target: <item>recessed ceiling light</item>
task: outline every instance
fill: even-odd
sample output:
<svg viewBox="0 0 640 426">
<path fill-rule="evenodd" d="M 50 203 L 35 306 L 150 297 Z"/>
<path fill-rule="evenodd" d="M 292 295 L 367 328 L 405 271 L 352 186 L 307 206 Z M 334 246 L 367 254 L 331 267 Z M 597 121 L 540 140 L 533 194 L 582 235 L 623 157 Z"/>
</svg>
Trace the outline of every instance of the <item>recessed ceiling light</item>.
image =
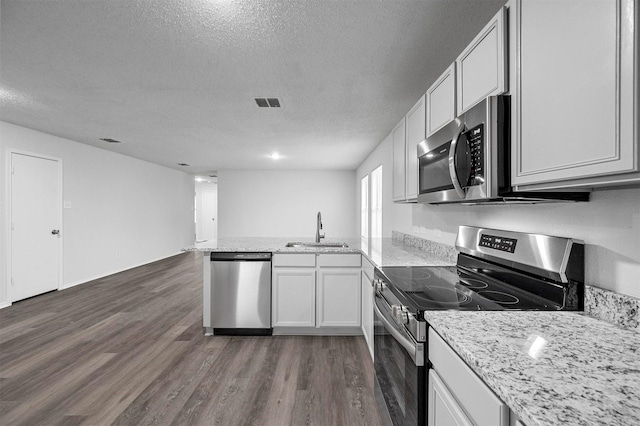
<svg viewBox="0 0 640 426">
<path fill-rule="evenodd" d="M 283 157 L 279 154 L 280 153 L 274 152 L 268 156 L 270 157 L 270 158 L 274 160 L 277 160 Z"/>
<path fill-rule="evenodd" d="M 100 140 L 110 143 L 122 143 L 121 141 L 110 138 L 100 138 Z"/>
</svg>

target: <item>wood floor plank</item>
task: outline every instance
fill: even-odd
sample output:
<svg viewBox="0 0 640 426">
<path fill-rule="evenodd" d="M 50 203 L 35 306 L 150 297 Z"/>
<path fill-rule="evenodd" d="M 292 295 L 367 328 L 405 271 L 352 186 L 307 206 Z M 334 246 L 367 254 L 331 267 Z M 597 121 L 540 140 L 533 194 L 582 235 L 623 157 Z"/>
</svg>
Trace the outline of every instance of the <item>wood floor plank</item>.
<svg viewBox="0 0 640 426">
<path fill-rule="evenodd" d="M 363 337 L 295 336 L 204 336 L 202 325 L 202 254 L 186 253 L 81 285 L 25 300 L 0 311 L 0 424 L 23 425 L 257 425 L 270 426 L 293 425 L 381 425 L 373 391 L 373 367 Z"/>
</svg>

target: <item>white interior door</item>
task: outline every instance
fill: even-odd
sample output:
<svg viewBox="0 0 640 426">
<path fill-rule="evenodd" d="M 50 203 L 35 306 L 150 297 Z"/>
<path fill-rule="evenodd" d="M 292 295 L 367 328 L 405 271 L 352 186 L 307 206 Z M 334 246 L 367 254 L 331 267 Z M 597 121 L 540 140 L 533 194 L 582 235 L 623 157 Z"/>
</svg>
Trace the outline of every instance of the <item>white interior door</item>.
<svg viewBox="0 0 640 426">
<path fill-rule="evenodd" d="M 215 240 L 217 236 L 217 183 L 208 182 L 196 185 L 196 241 Z"/>
<path fill-rule="evenodd" d="M 202 193 L 202 223 L 203 239 L 210 240 L 215 240 L 217 237 L 217 225 L 216 221 L 217 211 L 217 191 L 212 189 L 213 190 L 204 190 Z"/>
<path fill-rule="evenodd" d="M 15 153 L 11 153 L 11 286 L 10 295 L 12 302 L 57 289 L 60 283 L 61 237 L 61 212 L 60 161 Z"/>
</svg>

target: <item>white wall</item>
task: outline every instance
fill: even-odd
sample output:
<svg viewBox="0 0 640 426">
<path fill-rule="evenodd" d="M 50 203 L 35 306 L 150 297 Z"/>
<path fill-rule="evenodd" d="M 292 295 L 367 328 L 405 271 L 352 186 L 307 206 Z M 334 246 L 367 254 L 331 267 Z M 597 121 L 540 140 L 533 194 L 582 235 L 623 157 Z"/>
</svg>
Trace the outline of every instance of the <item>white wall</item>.
<svg viewBox="0 0 640 426">
<path fill-rule="evenodd" d="M 8 205 L 8 177 L 5 167 L 8 163 L 11 149 L 62 158 L 63 168 L 63 199 L 71 203 L 72 209 L 63 209 L 63 287 L 68 287 L 179 253 L 182 247 L 193 244 L 195 232 L 193 211 L 194 193 L 194 177 L 185 173 L 4 122 L 0 122 L 0 136 L 2 140 L 2 201 L 3 207 Z M 4 262 L 9 238 L 4 236 L 7 229 L 8 206 L 4 212 L 0 253 Z M 34 250 L 34 263 L 37 259 L 37 246 Z M 0 287 L 6 291 L 6 283 Z M 1 279 L 6 280 L 4 272 Z"/>
<path fill-rule="evenodd" d="M 326 239 L 356 238 L 358 234 L 356 224 L 356 196 L 355 171 L 304 171 L 224 170 L 218 172 L 218 234 L 220 238 L 229 237 L 280 237 L 314 239 L 316 230 L 316 213 L 321 210 Z"/>
<path fill-rule="evenodd" d="M 640 298 L 640 188 L 617 189 L 593 192 L 589 203 L 575 203 L 493 206 L 428 205 L 424 204 L 400 205 L 392 203 L 390 191 L 392 182 L 391 166 L 392 156 L 390 140 L 385 140 L 357 170 L 359 189 L 359 178 L 373 168 L 375 163 L 383 165 L 384 192 L 383 219 L 385 236 L 390 236 L 389 226 L 395 230 L 454 246 L 458 225 L 469 225 L 575 238 L 583 240 L 586 244 L 585 281 L 589 284 Z"/>
</svg>

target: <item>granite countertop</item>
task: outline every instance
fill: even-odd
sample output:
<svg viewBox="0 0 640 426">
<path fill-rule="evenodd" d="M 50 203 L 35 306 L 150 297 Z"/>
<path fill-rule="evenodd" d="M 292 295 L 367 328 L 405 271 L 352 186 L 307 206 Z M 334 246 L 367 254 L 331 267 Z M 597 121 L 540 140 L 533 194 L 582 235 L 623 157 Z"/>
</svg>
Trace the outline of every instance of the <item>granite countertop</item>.
<svg viewBox="0 0 640 426">
<path fill-rule="evenodd" d="M 322 240 L 325 242 L 345 242 L 349 247 L 284 247 L 289 242 L 313 242 L 308 238 L 273 238 L 257 237 L 255 238 L 228 238 L 209 241 L 195 244 L 184 249 L 185 251 L 216 252 L 261 252 L 284 253 L 362 253 L 376 266 L 450 266 L 455 265 L 455 258 L 432 253 L 405 245 L 390 238 L 373 239 L 369 242 L 351 238 Z"/>
<path fill-rule="evenodd" d="M 514 311 L 492 312 L 430 311 L 425 313 L 426 320 L 464 360 L 521 419 L 527 426 L 558 425 L 623 425 L 640 424 L 640 334 L 579 313 L 566 312 Z"/>
</svg>

